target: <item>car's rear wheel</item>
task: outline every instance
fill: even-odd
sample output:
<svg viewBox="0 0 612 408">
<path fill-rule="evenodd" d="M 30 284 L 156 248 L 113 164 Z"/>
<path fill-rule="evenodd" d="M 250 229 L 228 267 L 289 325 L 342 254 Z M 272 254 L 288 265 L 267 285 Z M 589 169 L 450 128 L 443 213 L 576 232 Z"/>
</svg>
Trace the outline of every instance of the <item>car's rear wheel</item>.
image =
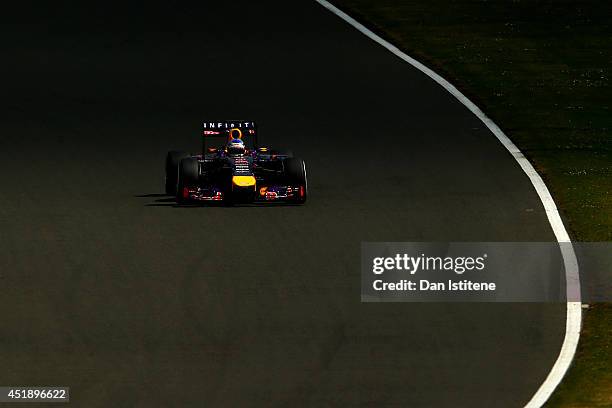
<svg viewBox="0 0 612 408">
<path fill-rule="evenodd" d="M 196 159 L 189 157 L 181 160 L 178 167 L 178 176 L 176 194 L 177 202 L 182 204 L 188 201 L 188 196 L 186 193 L 186 188 L 197 185 L 199 178 L 199 164 Z"/>
<path fill-rule="evenodd" d="M 168 195 L 176 195 L 177 191 L 178 173 L 179 164 L 181 160 L 190 156 L 188 153 L 180 151 L 169 151 L 166 157 L 165 166 L 165 193 Z"/>
<path fill-rule="evenodd" d="M 307 177 L 305 162 L 301 159 L 297 158 L 288 158 L 283 161 L 284 171 L 288 184 L 292 186 L 298 186 L 298 192 L 293 196 L 295 197 L 294 201 L 301 204 L 305 203 L 308 194 Z"/>
</svg>

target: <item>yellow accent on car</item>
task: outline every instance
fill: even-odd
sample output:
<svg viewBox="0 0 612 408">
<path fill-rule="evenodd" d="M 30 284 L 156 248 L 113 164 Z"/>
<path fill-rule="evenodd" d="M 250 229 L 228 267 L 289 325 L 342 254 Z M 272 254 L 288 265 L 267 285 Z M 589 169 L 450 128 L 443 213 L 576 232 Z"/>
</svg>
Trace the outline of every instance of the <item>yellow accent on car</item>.
<svg viewBox="0 0 612 408">
<path fill-rule="evenodd" d="M 254 176 L 233 176 L 232 178 L 232 182 L 233 186 L 240 187 L 253 187 L 254 190 L 255 188 L 256 180 Z"/>
</svg>

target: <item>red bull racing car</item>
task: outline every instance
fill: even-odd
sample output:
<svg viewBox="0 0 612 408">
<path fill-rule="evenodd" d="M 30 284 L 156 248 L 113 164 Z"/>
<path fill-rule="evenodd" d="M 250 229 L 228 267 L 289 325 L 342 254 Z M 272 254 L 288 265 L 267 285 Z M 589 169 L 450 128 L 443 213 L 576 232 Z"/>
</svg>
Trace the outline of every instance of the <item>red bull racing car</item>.
<svg viewBox="0 0 612 408">
<path fill-rule="evenodd" d="M 166 194 L 176 196 L 177 203 L 184 204 L 203 202 L 222 202 L 228 204 L 240 202 L 283 202 L 299 204 L 305 203 L 308 191 L 305 161 L 295 157 L 290 153 L 259 146 L 257 142 L 257 129 L 254 121 L 232 120 L 223 121 L 203 121 L 203 150 L 201 154 L 194 155 L 179 151 L 170 151 L 167 155 L 165 165 L 166 178 L 165 185 Z"/>
</svg>

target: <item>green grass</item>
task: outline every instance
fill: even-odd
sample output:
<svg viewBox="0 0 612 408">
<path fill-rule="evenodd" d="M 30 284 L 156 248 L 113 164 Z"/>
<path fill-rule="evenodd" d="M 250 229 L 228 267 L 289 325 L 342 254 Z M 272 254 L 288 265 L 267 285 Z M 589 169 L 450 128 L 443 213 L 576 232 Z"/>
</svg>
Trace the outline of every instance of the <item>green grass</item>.
<svg viewBox="0 0 612 408">
<path fill-rule="evenodd" d="M 586 312 L 582 335 L 576 358 L 569 375 L 564 379 L 562 385 L 549 401 L 547 406 L 554 407 L 570 407 L 574 408 L 591 407 L 612 407 L 612 374 L 610 357 L 612 352 L 611 337 L 612 339 L 612 304 L 595 304 Z"/>
<path fill-rule="evenodd" d="M 334 3 L 410 54 L 434 69 L 457 86 L 499 124 L 513 141 L 525 154 L 544 178 L 556 201 L 573 238 L 580 241 L 612 241 L 612 83 L 612 2 L 601 1 L 455 0 L 335 0 Z M 600 304 L 587 311 L 578 356 L 569 373 L 548 405 L 558 407 L 612 407 L 612 306 Z"/>
</svg>

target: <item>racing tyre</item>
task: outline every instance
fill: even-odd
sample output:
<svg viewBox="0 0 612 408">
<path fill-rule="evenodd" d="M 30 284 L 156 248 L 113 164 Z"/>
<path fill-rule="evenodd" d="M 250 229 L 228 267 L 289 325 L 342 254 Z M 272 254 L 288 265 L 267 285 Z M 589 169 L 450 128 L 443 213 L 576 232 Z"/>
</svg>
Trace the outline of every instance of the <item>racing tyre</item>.
<svg viewBox="0 0 612 408">
<path fill-rule="evenodd" d="M 283 161 L 285 175 L 289 184 L 299 186 L 299 191 L 295 198 L 295 202 L 302 204 L 306 202 L 308 189 L 307 186 L 307 177 L 305 164 L 303 160 L 298 158 L 288 158 Z"/>
<path fill-rule="evenodd" d="M 177 191 L 178 174 L 178 170 L 179 164 L 181 160 L 190 156 L 188 153 L 180 151 L 169 151 L 166 157 L 165 166 L 165 193 L 168 195 L 176 195 Z"/>
<path fill-rule="evenodd" d="M 178 169 L 178 178 L 176 192 L 176 196 L 177 202 L 181 204 L 187 202 L 188 198 L 184 196 L 184 188 L 188 186 L 192 186 L 197 184 L 199 177 L 199 164 L 197 160 L 193 158 L 189 157 L 181 160 Z"/>
</svg>

